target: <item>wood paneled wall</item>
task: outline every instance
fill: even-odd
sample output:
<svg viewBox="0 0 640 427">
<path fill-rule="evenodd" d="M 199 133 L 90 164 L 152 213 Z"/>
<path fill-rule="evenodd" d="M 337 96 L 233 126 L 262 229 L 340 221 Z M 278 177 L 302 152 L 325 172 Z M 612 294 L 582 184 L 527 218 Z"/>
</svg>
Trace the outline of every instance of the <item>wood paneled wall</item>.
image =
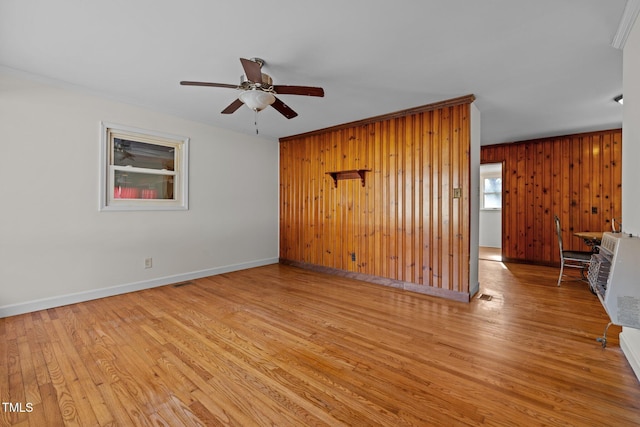
<svg viewBox="0 0 640 427">
<path fill-rule="evenodd" d="M 359 278 L 450 298 L 469 301 L 469 260 L 470 104 L 474 98 L 466 97 L 464 102 L 398 115 L 282 139 L 280 146 L 280 257 L 283 262 L 323 267 L 336 272 L 353 272 Z M 337 188 L 328 172 L 366 169 L 364 187 L 359 179 L 338 180 Z M 461 188 L 460 198 L 453 198 L 454 188 Z"/>
<path fill-rule="evenodd" d="M 502 246 L 503 257 L 508 260 L 553 264 L 559 264 L 559 252 L 554 222 L 554 214 L 558 215 L 561 221 L 565 250 L 589 250 L 583 241 L 572 234 L 576 231 L 611 231 L 611 218 L 619 218 L 621 214 L 621 155 L 622 133 L 620 129 L 604 131 L 481 147 L 481 163 L 504 162 Z"/>
</svg>

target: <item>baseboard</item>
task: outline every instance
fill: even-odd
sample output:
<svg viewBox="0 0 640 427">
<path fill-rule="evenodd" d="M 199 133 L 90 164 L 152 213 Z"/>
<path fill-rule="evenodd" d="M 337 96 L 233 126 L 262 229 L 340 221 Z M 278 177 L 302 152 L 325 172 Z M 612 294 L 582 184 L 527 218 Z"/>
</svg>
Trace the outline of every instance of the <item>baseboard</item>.
<svg viewBox="0 0 640 427">
<path fill-rule="evenodd" d="M 627 359 L 635 374 L 640 382 L 640 356 L 637 352 L 633 351 L 630 341 L 627 337 L 628 333 L 625 333 L 624 327 L 623 330 L 619 335 L 619 345 Z"/>
<path fill-rule="evenodd" d="M 470 295 L 466 293 L 460 292 L 407 282 L 371 275 L 312 264 L 304 262 L 296 261 L 280 258 L 280 263 L 318 272 L 345 277 L 385 286 L 396 288 L 427 295 L 439 297 L 456 301 L 470 303 Z"/>
<path fill-rule="evenodd" d="M 265 259 L 230 265 L 158 278 L 88 291 L 29 301 L 22 303 L 0 306 L 0 318 L 6 317 L 82 302 L 160 286 L 192 280 L 199 278 L 268 265 L 278 263 L 278 258 L 270 258 Z"/>
</svg>

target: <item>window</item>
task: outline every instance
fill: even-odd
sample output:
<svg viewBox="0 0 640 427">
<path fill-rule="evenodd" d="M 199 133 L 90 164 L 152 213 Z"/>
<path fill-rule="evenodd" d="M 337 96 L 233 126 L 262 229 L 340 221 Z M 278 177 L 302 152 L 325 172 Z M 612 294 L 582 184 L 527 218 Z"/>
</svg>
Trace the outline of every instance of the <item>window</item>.
<svg viewBox="0 0 640 427">
<path fill-rule="evenodd" d="M 106 123 L 102 123 L 101 154 L 101 175 L 100 210 L 175 210 L 188 209 L 188 191 L 187 187 L 188 167 L 188 138 L 174 136 Z"/>
<path fill-rule="evenodd" d="M 499 176 L 482 176 L 482 209 L 502 209 L 502 178 Z"/>
</svg>

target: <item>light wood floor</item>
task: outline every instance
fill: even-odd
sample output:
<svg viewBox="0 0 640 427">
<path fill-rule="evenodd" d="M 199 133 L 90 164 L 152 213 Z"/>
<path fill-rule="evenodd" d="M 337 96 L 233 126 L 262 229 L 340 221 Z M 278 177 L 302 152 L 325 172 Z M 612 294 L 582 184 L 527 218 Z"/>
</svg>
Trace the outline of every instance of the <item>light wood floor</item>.
<svg viewBox="0 0 640 427">
<path fill-rule="evenodd" d="M 486 247 L 481 246 L 479 249 L 479 257 L 481 260 L 500 261 L 502 260 L 502 248 Z"/>
<path fill-rule="evenodd" d="M 583 283 L 566 283 L 556 288 L 557 269 L 481 260 L 481 292 L 491 300 L 474 299 L 469 305 L 279 265 L 270 266 L 197 280 L 183 286 L 169 286 L 7 318 L 0 320 L 0 386 L 2 402 L 32 403 L 32 412 L 0 411 L 2 425 L 38 426 L 146 425 L 328 426 L 533 425 L 566 426 L 627 426 L 640 424 L 640 386 L 618 345 L 619 327 L 611 327 L 606 350 L 596 342 L 608 320 L 598 301 Z"/>
</svg>

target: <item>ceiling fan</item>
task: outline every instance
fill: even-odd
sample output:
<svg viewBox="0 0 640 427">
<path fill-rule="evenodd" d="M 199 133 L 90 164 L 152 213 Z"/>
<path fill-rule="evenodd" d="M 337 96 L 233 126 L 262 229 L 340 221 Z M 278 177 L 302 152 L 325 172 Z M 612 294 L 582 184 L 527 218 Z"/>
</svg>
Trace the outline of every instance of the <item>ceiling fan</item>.
<svg viewBox="0 0 640 427">
<path fill-rule="evenodd" d="M 256 112 L 260 111 L 270 105 L 283 115 L 288 119 L 295 118 L 298 114 L 274 95 L 296 95 L 324 97 L 324 90 L 319 87 L 304 86 L 274 85 L 270 76 L 262 72 L 262 67 L 266 62 L 259 58 L 252 58 L 250 59 L 240 58 L 245 74 L 241 76 L 240 85 L 191 81 L 181 81 L 180 85 L 193 86 L 220 87 L 241 90 L 239 97 L 222 111 L 222 114 L 230 114 L 234 112 L 244 104 Z"/>
</svg>

